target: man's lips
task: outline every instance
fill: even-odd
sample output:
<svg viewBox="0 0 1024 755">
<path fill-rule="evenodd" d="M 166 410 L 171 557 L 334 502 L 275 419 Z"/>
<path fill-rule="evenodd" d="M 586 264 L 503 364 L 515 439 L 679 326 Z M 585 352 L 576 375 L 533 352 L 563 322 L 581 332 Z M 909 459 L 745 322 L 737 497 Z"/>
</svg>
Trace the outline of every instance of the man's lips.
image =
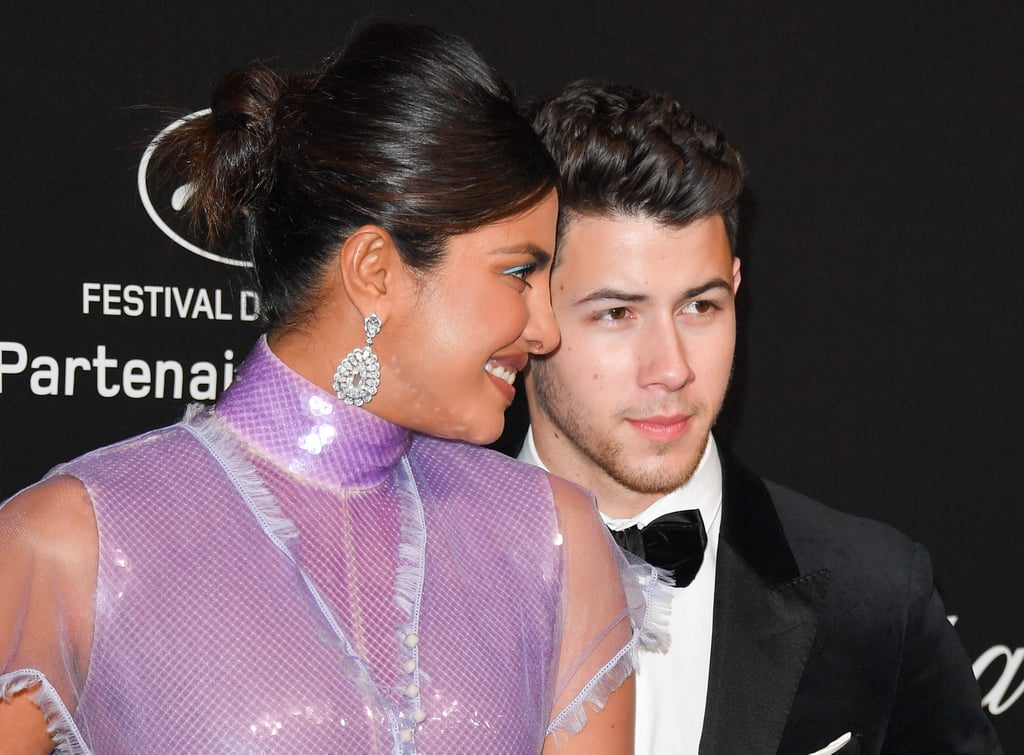
<svg viewBox="0 0 1024 755">
<path fill-rule="evenodd" d="M 626 422 L 644 436 L 656 441 L 672 441 L 682 436 L 688 428 L 692 415 L 673 415 L 671 416 L 655 416 L 640 418 L 626 419 Z"/>
</svg>

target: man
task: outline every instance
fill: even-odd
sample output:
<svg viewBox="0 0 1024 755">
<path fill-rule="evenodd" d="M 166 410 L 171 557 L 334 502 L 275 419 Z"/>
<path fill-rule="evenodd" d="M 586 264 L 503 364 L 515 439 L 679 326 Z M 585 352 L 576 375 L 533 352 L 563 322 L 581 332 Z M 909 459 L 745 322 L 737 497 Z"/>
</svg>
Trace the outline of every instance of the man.
<svg viewBox="0 0 1024 755">
<path fill-rule="evenodd" d="M 736 333 L 735 298 L 742 277 L 735 249 L 738 198 L 746 176 L 742 160 L 721 134 L 666 99 L 627 88 L 579 82 L 536 108 L 535 123 L 562 170 L 560 240 L 551 280 L 552 304 L 563 338 L 557 352 L 532 360 L 526 383 L 532 425 L 519 456 L 592 489 L 616 540 L 671 571 L 671 643 L 667 654 L 642 653 L 637 676 L 637 753 L 999 753 L 999 744 L 983 710 L 968 659 L 945 615 L 924 549 L 885 525 L 845 515 L 756 477 L 710 433 L 729 383 Z M 699 512 L 669 517 L 675 536 L 646 526 L 661 516 L 684 510 Z"/>
</svg>

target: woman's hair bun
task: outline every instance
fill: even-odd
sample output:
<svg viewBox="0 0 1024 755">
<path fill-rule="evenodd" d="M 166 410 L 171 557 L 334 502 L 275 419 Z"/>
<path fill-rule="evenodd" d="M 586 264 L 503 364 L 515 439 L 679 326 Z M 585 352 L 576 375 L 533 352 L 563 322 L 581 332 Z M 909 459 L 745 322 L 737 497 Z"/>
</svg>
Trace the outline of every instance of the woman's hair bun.
<svg viewBox="0 0 1024 755">
<path fill-rule="evenodd" d="M 191 196 L 186 208 L 194 224 L 202 229 L 212 247 L 221 246 L 253 212 L 273 183 L 276 109 L 286 83 L 279 75 L 257 60 L 231 73 L 223 79 L 213 92 L 210 111 L 206 114 L 190 118 L 178 128 L 165 135 L 157 146 L 154 157 L 164 169 L 169 169 L 188 184 Z"/>
</svg>

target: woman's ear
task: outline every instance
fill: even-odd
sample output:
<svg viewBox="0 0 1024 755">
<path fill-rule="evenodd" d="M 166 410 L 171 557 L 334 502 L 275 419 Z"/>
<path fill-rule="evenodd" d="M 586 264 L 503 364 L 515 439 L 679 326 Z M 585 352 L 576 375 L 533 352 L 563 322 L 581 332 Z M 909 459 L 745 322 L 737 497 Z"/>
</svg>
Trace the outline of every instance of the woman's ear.
<svg viewBox="0 0 1024 755">
<path fill-rule="evenodd" d="M 390 234 L 379 226 L 367 225 L 359 228 L 348 237 L 342 246 L 339 257 L 339 272 L 343 288 L 351 301 L 364 316 L 371 312 L 377 312 L 381 317 L 385 317 L 389 295 L 393 296 L 404 271 L 404 263 Z"/>
</svg>

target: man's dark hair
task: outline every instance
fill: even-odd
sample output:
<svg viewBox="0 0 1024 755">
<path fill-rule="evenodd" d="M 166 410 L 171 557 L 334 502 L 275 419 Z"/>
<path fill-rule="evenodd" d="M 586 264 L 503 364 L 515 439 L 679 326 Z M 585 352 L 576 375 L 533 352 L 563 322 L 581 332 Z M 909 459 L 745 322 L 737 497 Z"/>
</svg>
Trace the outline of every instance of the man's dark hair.
<svg viewBox="0 0 1024 755">
<path fill-rule="evenodd" d="M 683 109 L 679 103 L 663 95 L 646 93 L 632 87 L 581 80 L 571 84 L 559 95 L 533 103 L 528 114 L 560 168 L 560 230 L 575 216 L 645 216 L 671 227 L 682 227 L 703 218 L 719 215 L 723 216 L 731 248 L 735 252 L 738 218 L 738 202 L 747 173 L 739 152 L 728 143 L 721 132 Z"/>
</svg>

